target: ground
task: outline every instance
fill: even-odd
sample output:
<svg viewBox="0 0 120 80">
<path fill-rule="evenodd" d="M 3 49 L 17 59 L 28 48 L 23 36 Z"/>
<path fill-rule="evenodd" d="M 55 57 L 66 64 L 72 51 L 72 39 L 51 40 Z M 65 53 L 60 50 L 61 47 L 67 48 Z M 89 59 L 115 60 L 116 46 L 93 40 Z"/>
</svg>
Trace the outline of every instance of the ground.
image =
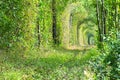
<svg viewBox="0 0 120 80">
<path fill-rule="evenodd" d="M 39 51 L 34 52 L 34 55 L 32 52 L 28 54 L 29 53 L 22 55 L 15 55 L 17 56 L 4 52 L 0 53 L 0 80 L 84 80 L 89 80 L 87 79 L 89 75 L 91 76 L 89 72 L 86 71 L 86 69 L 88 69 L 86 65 L 89 60 L 96 55 L 97 55 L 95 50 L 85 50 L 87 51 L 76 49 L 71 49 L 73 50 L 60 48 L 56 49 L 46 49 Z"/>
</svg>

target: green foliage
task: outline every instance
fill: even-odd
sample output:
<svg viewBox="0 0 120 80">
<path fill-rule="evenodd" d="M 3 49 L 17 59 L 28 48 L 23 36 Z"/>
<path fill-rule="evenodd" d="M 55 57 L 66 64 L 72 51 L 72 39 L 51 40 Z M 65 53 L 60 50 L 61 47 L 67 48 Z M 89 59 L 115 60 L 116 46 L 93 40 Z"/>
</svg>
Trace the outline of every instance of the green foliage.
<svg viewBox="0 0 120 80">
<path fill-rule="evenodd" d="M 50 46 L 52 43 L 52 13 L 51 9 L 52 11 L 51 6 L 51 1 L 49 0 L 43 0 L 45 1 L 41 0 L 40 0 L 38 6 L 39 4 L 38 9 L 39 7 L 38 11 L 38 15 L 40 24 L 39 23 L 40 27 L 40 31 L 41 41 L 41 46 L 45 46 L 43 47 Z"/>
<path fill-rule="evenodd" d="M 102 48 L 104 50 L 100 51 L 102 52 L 98 57 L 93 59 L 94 60 L 90 62 L 91 65 L 93 70 L 96 74 L 96 79 L 107 80 L 119 80 L 120 78 L 119 74 L 120 76 L 120 40 L 115 40 L 110 38 L 106 38 L 107 41 L 104 45 L 104 49 Z"/>
<path fill-rule="evenodd" d="M 29 54 L 21 55 L 16 55 L 16 56 L 13 54 L 5 53 L 0 54 L 0 63 L 1 61 L 0 66 L 0 80 L 5 80 L 3 79 L 12 80 L 41 80 L 45 79 L 51 80 L 55 79 L 61 80 L 66 79 L 64 80 L 71 79 L 78 79 L 78 80 L 82 79 L 84 80 L 84 66 L 86 62 L 90 60 L 91 57 L 95 56 L 95 54 L 96 50 L 91 50 L 90 53 L 91 51 L 90 55 L 89 52 L 87 54 L 80 52 L 82 51 L 77 50 L 73 50 L 57 49 L 42 49 L 42 50 L 38 52 L 39 51 L 33 52 L 32 50 Z M 93 51 L 94 53 L 92 53 Z"/>
<path fill-rule="evenodd" d="M 100 22 L 100 27 L 100 29 L 102 33 L 100 34 L 98 35 L 101 36 L 103 38 L 103 42 L 99 42 L 98 40 L 98 42 L 97 46 L 98 44 L 99 52 L 101 53 L 97 58 L 93 58 L 93 59 L 94 60 L 90 61 L 91 67 L 95 74 L 96 74 L 95 76 L 95 80 L 119 80 L 120 78 L 120 50 L 120 41 L 117 36 L 118 36 L 118 32 L 119 30 L 118 25 L 119 27 L 118 20 L 119 22 L 118 10 L 119 8 L 117 3 L 119 3 L 119 1 L 118 0 L 110 1 L 109 0 L 105 1 L 104 2 L 104 7 L 103 8 L 100 6 L 103 6 L 102 4 L 102 0 L 97 0 L 100 2 L 98 3 L 99 9 L 97 9 L 101 12 L 96 12 L 101 14 L 98 17 L 100 16 L 100 19 L 102 20 L 103 15 L 101 15 L 102 11 L 100 10 L 105 9 L 106 12 L 105 13 L 106 17 L 104 17 L 105 19 L 105 25 L 104 22 L 102 21 L 97 21 Z M 104 23 L 104 26 L 105 27 L 102 27 L 101 24 L 102 26 Z M 103 29 L 104 28 L 104 30 L 105 31 L 103 31 Z M 104 32 L 105 32 L 104 34 L 103 32 Z"/>
<path fill-rule="evenodd" d="M 18 48 L 21 49 L 25 48 L 27 49 L 29 48 L 30 49 L 32 45 L 33 46 L 35 39 L 34 40 L 35 25 L 36 13 L 37 7 L 36 9 L 37 0 L 25 0 L 27 1 L 21 0 L 9 0 L 5 1 L 0 1 L 0 29 L 0 48 L 9 49 L 7 48 L 18 49 Z"/>
<path fill-rule="evenodd" d="M 16 17 L 18 16 L 16 15 L 20 15 L 21 7 L 22 2 L 20 1 L 13 0 L 12 2 L 10 1 L 1 1 L 0 12 L 1 10 L 0 21 L 0 35 L 1 39 L 0 42 L 2 46 L 0 47 L 6 47 L 11 46 L 10 42 L 11 44 L 15 39 L 16 41 L 15 35 L 18 33 L 18 35 L 21 34 L 17 32 L 16 30 L 16 26 L 19 26 L 19 23 L 16 22 L 19 21 L 21 19 L 22 19 L 23 16 Z"/>
<path fill-rule="evenodd" d="M 8 50 L 8 53 L 1 53 L 1 49 L 0 52 L 0 78 L 1 80 L 5 79 L 10 80 L 64 80 L 62 79 L 69 80 L 84 80 L 88 79 L 103 80 L 119 80 L 120 70 L 120 40 L 118 39 L 119 25 L 119 1 L 117 0 L 111 1 L 113 0 L 107 0 L 102 3 L 103 0 L 98 0 L 98 6 L 99 6 L 98 10 L 100 21 L 100 31 L 103 32 L 97 35 L 103 37 L 103 43 L 99 42 L 98 46 L 99 50 L 96 50 L 96 46 L 90 46 L 89 43 L 92 43 L 97 34 L 96 35 L 97 26 L 96 28 L 95 5 L 95 0 L 54 0 L 54 9 L 52 9 L 52 0 L 1 0 L 0 3 L 0 48 Z M 54 49 L 50 47 L 54 45 L 53 42 L 53 22 L 55 21 L 56 28 L 56 38 L 58 42 L 57 44 L 61 44 L 62 42 L 62 46 L 70 48 L 72 50 L 66 49 Z M 37 44 L 38 47 L 38 41 L 40 41 L 40 45 L 39 50 L 35 48 Z M 87 51 L 88 47 L 95 48 L 94 50 Z M 86 63 L 90 60 L 90 68 Z M 56 19 L 52 18 L 56 16 Z M 37 40 L 39 36 L 40 40 Z M 90 72 L 86 71 L 90 69 Z M 57 45 L 54 48 L 59 46 Z"/>
</svg>

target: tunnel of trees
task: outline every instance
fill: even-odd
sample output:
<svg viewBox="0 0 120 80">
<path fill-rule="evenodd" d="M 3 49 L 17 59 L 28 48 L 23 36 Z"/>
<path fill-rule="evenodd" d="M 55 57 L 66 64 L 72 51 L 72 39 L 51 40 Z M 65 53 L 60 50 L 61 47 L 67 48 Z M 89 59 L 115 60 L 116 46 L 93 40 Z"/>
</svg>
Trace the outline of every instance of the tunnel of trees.
<svg viewBox="0 0 120 80">
<path fill-rule="evenodd" d="M 0 0 L 0 80 L 58 80 L 87 80 L 119 80 L 120 78 L 120 20 L 120 0 Z M 72 70 L 76 69 L 75 76 Z M 28 72 L 25 68 L 23 67 L 30 68 Z M 72 74 L 72 77 L 68 76 Z M 56 73 L 60 76 L 55 75 Z M 54 72 L 57 71 L 58 69 L 58 72 Z"/>
</svg>

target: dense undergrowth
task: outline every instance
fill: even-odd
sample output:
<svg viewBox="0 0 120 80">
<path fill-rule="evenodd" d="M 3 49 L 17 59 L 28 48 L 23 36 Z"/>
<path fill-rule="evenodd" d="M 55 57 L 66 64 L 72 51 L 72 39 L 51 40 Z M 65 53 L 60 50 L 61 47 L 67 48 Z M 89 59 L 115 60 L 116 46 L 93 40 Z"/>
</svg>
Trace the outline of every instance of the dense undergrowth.
<svg viewBox="0 0 120 80">
<path fill-rule="evenodd" d="M 39 52 L 37 51 L 33 53 L 33 51 L 29 52 L 29 54 L 19 55 L 20 56 L 16 55 L 16 57 L 13 53 L 9 53 L 3 52 L 5 53 L 0 53 L 0 80 L 64 80 L 62 79 L 67 80 L 87 80 L 89 75 L 90 76 L 92 75 L 85 74 L 85 69 L 87 69 L 87 66 L 85 65 L 91 58 L 96 56 L 97 55 L 97 51 L 95 50 L 86 51 L 84 54 L 82 51 L 76 50 L 57 49 L 43 49 Z"/>
<path fill-rule="evenodd" d="M 93 58 L 93 59 L 94 60 L 90 61 L 91 67 L 95 74 L 96 74 L 95 76 L 95 80 L 120 80 L 120 41 L 119 39 L 115 39 L 117 40 L 111 38 L 107 38 L 106 42 L 107 41 L 104 45 L 104 48 L 100 49 L 99 49 L 101 53 L 97 58 Z"/>
</svg>

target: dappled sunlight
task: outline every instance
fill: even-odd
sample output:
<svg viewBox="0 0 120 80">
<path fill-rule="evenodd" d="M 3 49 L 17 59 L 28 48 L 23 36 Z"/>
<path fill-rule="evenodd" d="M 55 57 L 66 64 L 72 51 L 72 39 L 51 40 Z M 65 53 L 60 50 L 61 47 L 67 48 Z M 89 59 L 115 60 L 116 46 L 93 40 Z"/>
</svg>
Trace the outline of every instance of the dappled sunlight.
<svg viewBox="0 0 120 80">
<path fill-rule="evenodd" d="M 120 0 L 0 0 L 0 80 L 119 80 L 120 78 L 120 34 L 120 4 Z"/>
</svg>

